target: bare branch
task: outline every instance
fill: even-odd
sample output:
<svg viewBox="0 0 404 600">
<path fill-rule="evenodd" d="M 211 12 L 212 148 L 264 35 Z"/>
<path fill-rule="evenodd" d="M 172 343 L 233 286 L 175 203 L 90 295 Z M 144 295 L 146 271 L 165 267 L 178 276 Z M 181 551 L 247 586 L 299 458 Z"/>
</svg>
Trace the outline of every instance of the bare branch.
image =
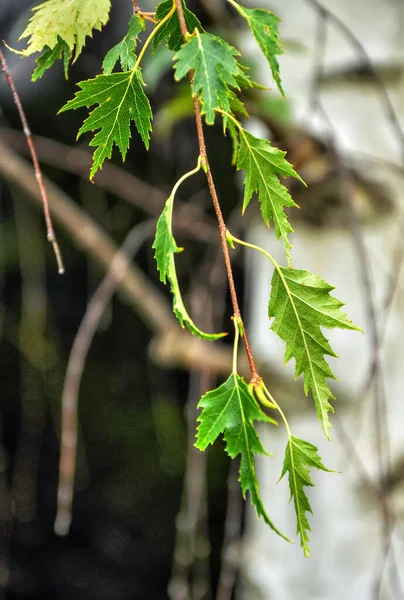
<svg viewBox="0 0 404 600">
<path fill-rule="evenodd" d="M 47 230 L 47 239 L 52 245 L 56 258 L 59 274 L 64 274 L 64 269 L 63 262 L 58 243 L 54 232 L 52 220 L 49 209 L 49 205 L 41 171 L 31 133 L 20 98 L 16 89 L 4 55 L 0 48 L 0 63 L 12 93 L 14 102 L 17 108 L 23 127 L 23 131 L 27 142 L 34 166 L 36 179 L 39 187 Z"/>
</svg>

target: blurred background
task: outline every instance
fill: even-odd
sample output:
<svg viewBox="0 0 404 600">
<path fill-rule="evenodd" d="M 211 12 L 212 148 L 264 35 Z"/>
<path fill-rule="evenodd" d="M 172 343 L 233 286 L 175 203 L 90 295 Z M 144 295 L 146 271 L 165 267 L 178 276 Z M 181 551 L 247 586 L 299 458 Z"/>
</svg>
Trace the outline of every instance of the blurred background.
<svg viewBox="0 0 404 600">
<path fill-rule="evenodd" d="M 31 127 L 67 272 L 60 277 L 46 235 L 39 192 L 16 108 L 4 74 L 0 76 L 0 358 L 1 420 L 0 473 L 0 589 L 3 598 L 100 600 L 159 599 L 183 600 L 404 599 L 404 553 L 403 318 L 404 44 L 404 5 L 402 0 L 341 0 L 337 3 L 313 0 L 275 0 L 260 3 L 281 17 L 280 34 L 285 54 L 279 58 L 287 101 L 275 91 L 252 93 L 245 98 L 251 118 L 249 128 L 288 152 L 288 157 L 309 186 L 287 182 L 300 209 L 291 212 L 294 267 L 309 269 L 337 287 L 336 296 L 347 303 L 348 316 L 366 332 L 327 332 L 340 359 L 330 365 L 340 379 L 331 386 L 337 398 L 331 444 L 325 438 L 317 422 L 312 399 L 304 396 L 301 381 L 294 383 L 294 364 L 283 366 L 284 347 L 268 330 L 267 307 L 272 269 L 260 256 L 238 251 L 232 254 L 236 280 L 259 369 L 279 403 L 286 408 L 295 435 L 317 445 L 327 467 L 340 473 L 312 473 L 316 487 L 308 490 L 313 508 L 310 560 L 304 559 L 300 548 L 277 538 L 242 500 L 237 479 L 237 462 L 231 465 L 220 442 L 204 454 L 193 448 L 198 399 L 226 378 L 231 366 L 231 342 L 210 344 L 198 341 L 180 329 L 172 313 L 169 292 L 160 284 L 151 247 L 156 220 L 176 179 L 194 166 L 198 152 L 188 84 L 173 82 L 170 54 L 163 50 L 144 59 L 144 77 L 154 113 L 154 130 L 149 154 L 135 133 L 124 166 L 117 151 L 91 184 L 87 179 L 91 162 L 90 135 L 74 140 L 87 111 L 57 112 L 74 94 L 77 82 L 98 75 L 105 53 L 124 36 L 133 5 L 127 0 L 113 0 L 110 21 L 102 33 L 96 31 L 65 81 L 60 63 L 34 84 L 30 80 L 35 62 L 3 50 Z M 177 242 L 186 249 L 176 260 L 186 304 L 198 327 L 210 331 L 229 330 L 231 311 L 217 228 L 203 175 L 185 181 L 176 200 L 174 226 Z M 282 260 L 282 250 L 252 204 L 241 219 L 242 178 L 231 165 L 232 147 L 219 125 L 205 128 L 210 161 L 226 220 L 232 232 L 261 244 Z M 287 437 L 282 429 L 261 429 L 263 446 L 275 456 L 257 461 L 265 506 L 276 524 L 293 538 L 296 520 L 285 480 L 277 485 Z M 269 69 L 236 13 L 224 0 L 188 0 L 204 26 L 241 48 L 256 80 L 274 89 Z M 68 536 L 54 534 L 56 512 L 62 402 L 73 432 L 75 407 L 78 403 L 77 462 L 72 522 Z M 30 15 L 31 0 L 1 0 L 0 37 L 15 48 Z M 60 503 L 56 527 L 59 534 L 69 526 L 69 497 L 63 496 Z M 153 10 L 156 3 L 144 1 L 142 10 Z"/>
</svg>

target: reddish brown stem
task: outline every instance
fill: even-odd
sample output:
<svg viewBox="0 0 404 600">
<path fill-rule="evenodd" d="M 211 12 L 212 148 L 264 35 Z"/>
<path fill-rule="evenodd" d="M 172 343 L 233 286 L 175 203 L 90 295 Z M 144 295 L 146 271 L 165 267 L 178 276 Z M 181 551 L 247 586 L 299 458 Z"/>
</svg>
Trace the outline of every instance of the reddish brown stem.
<svg viewBox="0 0 404 600">
<path fill-rule="evenodd" d="M 13 99 L 18 111 L 26 139 L 30 152 L 35 171 L 35 175 L 40 191 L 43 207 L 44 216 L 47 229 L 47 239 L 52 245 L 56 259 L 59 273 L 64 274 L 64 267 L 62 258 L 58 243 L 54 232 L 47 196 L 38 159 L 33 141 L 31 132 L 17 91 L 15 86 L 5 58 L 0 48 L 0 63 L 12 93 Z"/>
<path fill-rule="evenodd" d="M 233 309 L 234 317 L 242 318 L 241 316 L 234 280 L 227 241 L 226 236 L 227 228 L 224 220 L 211 171 L 207 154 L 198 95 L 193 96 L 194 109 L 198 138 L 200 154 L 206 175 L 211 196 L 216 214 L 220 232 L 222 248 Z M 255 364 L 246 332 L 244 327 L 243 339 L 253 382 L 260 380 Z M 181 0 L 175 0 L 182 34 L 185 40 L 188 33 Z M 193 75 L 191 72 L 190 79 L 192 84 Z"/>
</svg>

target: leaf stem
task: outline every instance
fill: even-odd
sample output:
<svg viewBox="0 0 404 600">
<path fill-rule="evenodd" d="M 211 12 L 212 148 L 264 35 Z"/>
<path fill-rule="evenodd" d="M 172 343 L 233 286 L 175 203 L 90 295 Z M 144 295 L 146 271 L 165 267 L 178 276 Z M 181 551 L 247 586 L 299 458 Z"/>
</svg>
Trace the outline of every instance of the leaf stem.
<svg viewBox="0 0 404 600">
<path fill-rule="evenodd" d="M 193 98 L 194 110 L 200 153 L 203 168 L 206 174 L 209 189 L 216 215 L 220 232 L 221 242 L 233 309 L 233 314 L 234 318 L 242 319 L 238 301 L 226 237 L 227 228 L 224 220 L 211 171 L 207 153 L 203 129 L 201 113 L 198 96 L 194 94 Z M 256 382 L 260 380 L 246 332 L 244 328 L 243 336 L 243 340 L 246 351 L 251 373 L 252 381 Z M 181 0 L 173 0 L 175 4 L 177 11 L 182 34 L 185 41 L 189 34 L 185 20 L 184 13 Z M 191 73 L 190 78 L 191 84 L 193 79 L 193 73 Z"/>
<path fill-rule="evenodd" d="M 245 17 L 246 16 L 240 5 L 233 0 L 227 0 L 241 15 Z"/>
<path fill-rule="evenodd" d="M 181 176 L 174 186 L 171 193 L 169 197 L 169 199 L 174 198 L 179 188 L 184 181 L 195 174 L 201 169 L 202 162 L 202 158 L 200 155 L 198 158 L 197 166 L 193 169 Z M 170 226 L 172 222 L 173 206 L 173 201 L 169 204 L 171 205 L 170 216 Z"/>
<path fill-rule="evenodd" d="M 140 52 L 132 71 L 136 72 L 147 48 L 159 29 L 169 20 L 176 10 L 176 6 L 173 1 L 173 6 L 167 15 L 158 23 L 149 36 L 145 42 Z"/>
</svg>

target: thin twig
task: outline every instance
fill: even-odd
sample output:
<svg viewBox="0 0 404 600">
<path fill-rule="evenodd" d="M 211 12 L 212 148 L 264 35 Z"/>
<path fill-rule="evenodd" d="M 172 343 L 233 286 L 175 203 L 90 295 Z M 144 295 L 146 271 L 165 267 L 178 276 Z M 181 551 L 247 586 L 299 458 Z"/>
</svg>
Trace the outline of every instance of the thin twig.
<svg viewBox="0 0 404 600">
<path fill-rule="evenodd" d="M 146 221 L 134 227 L 126 237 L 123 244 L 114 257 L 108 270 L 101 283 L 89 302 L 84 316 L 77 333 L 70 353 L 62 395 L 62 417 L 60 459 L 57 513 L 55 523 L 55 532 L 60 535 L 64 535 L 68 533 L 71 523 L 77 443 L 77 417 L 79 390 L 88 352 L 100 321 L 109 302 L 120 282 L 126 275 L 133 255 L 154 230 L 154 221 Z"/>
<path fill-rule="evenodd" d="M 31 133 L 18 93 L 16 89 L 4 55 L 0 48 L 0 63 L 12 93 L 13 99 L 18 111 L 23 128 L 23 130 L 30 152 L 35 171 L 35 175 L 40 191 L 42 201 L 45 220 L 47 231 L 47 239 L 52 245 L 57 263 L 59 274 L 63 274 L 65 270 L 59 246 L 54 232 L 52 220 L 50 213 L 48 200 L 41 171 Z"/>
<path fill-rule="evenodd" d="M 193 99 L 194 110 L 200 154 L 206 175 L 211 196 L 219 226 L 222 250 L 224 258 L 233 309 L 233 316 L 241 318 L 241 314 L 238 301 L 226 237 L 227 228 L 224 220 L 211 171 L 207 153 L 203 129 L 201 113 L 198 96 L 194 94 Z M 251 350 L 245 327 L 244 328 L 243 338 L 251 373 L 251 379 L 254 383 L 260 379 Z M 182 34 L 185 40 L 189 32 L 186 25 L 183 8 L 181 0 L 175 0 Z M 190 73 L 190 80 L 192 86 L 193 73 Z"/>
</svg>

